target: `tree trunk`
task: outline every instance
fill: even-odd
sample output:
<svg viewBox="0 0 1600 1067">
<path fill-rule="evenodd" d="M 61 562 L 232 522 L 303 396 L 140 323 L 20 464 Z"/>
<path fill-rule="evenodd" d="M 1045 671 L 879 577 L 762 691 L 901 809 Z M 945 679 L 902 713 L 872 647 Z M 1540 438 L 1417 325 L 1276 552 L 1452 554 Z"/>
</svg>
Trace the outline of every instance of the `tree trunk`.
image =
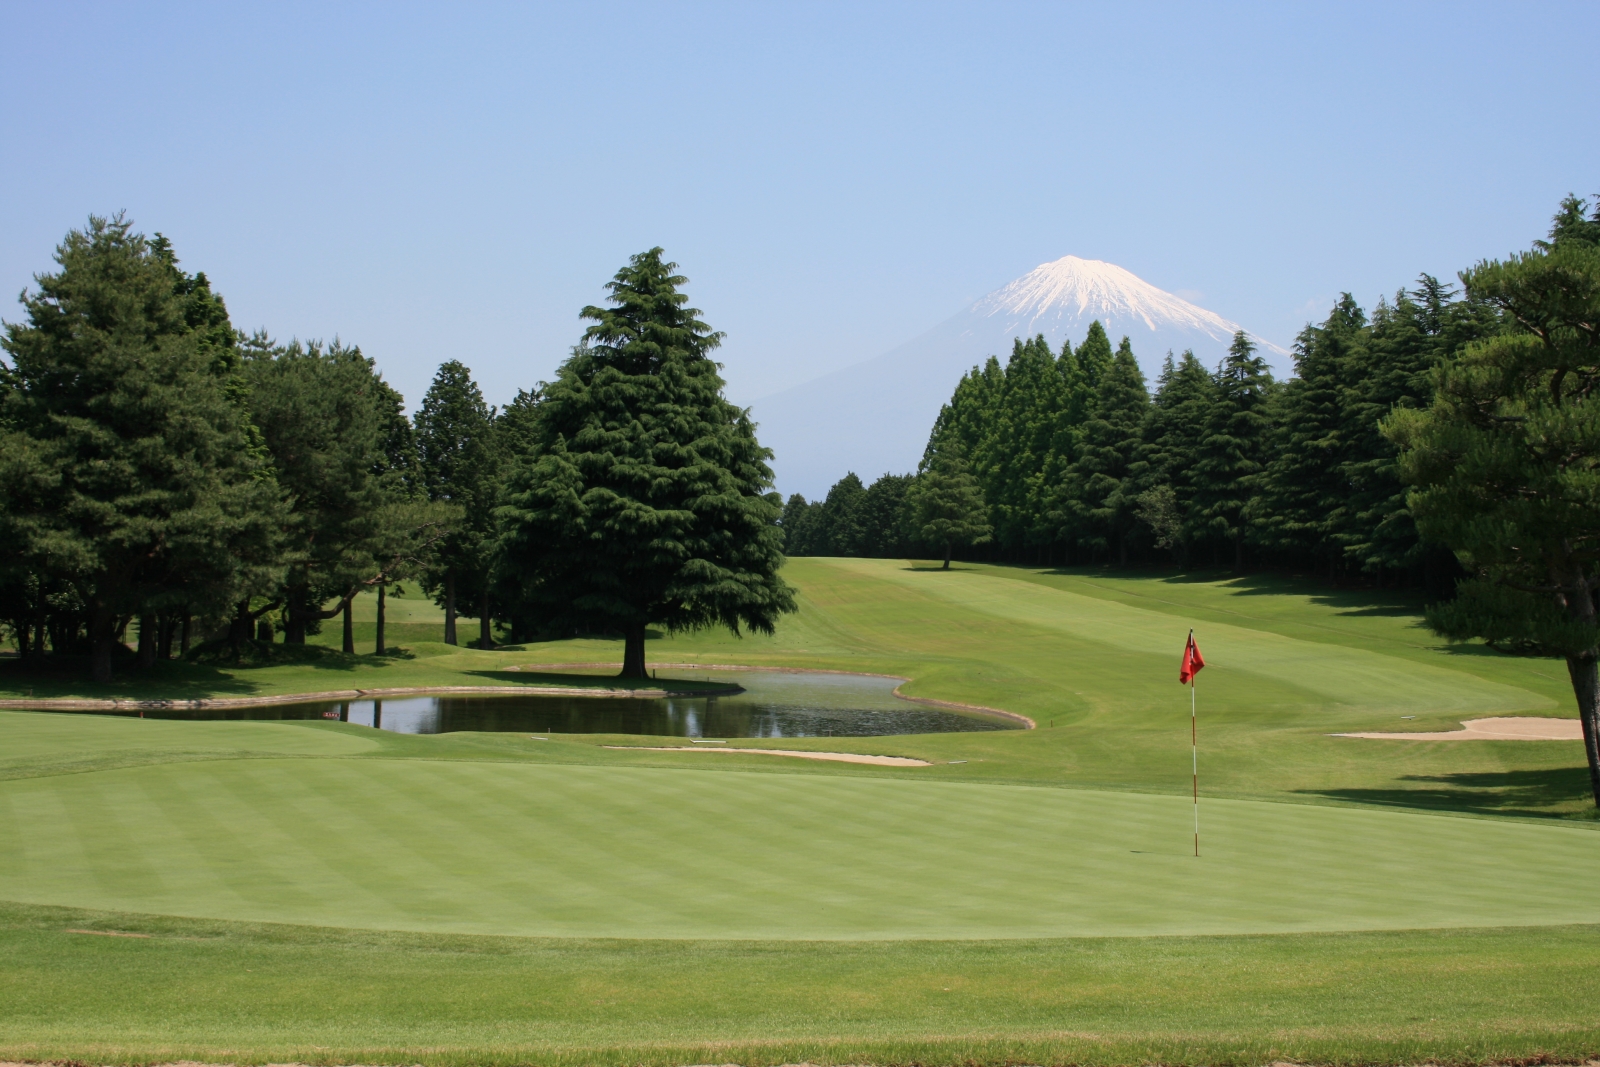
<svg viewBox="0 0 1600 1067">
<path fill-rule="evenodd" d="M 452 646 L 457 645 L 456 592 L 455 574 L 453 568 L 446 571 L 445 580 L 445 616 L 444 643 Z"/>
<path fill-rule="evenodd" d="M 379 582 L 377 588 L 376 633 L 375 642 L 377 655 L 384 655 L 385 648 L 386 583 Z"/>
<path fill-rule="evenodd" d="M 191 634 L 191 615 L 186 607 L 181 617 L 180 642 L 180 655 L 186 654 L 190 646 Z"/>
<path fill-rule="evenodd" d="M 489 594 L 486 590 L 480 597 L 480 632 L 479 647 L 486 650 L 493 649 L 492 624 L 490 613 L 490 599 Z"/>
<path fill-rule="evenodd" d="M 1566 661 L 1579 710 L 1592 793 L 1596 806 L 1600 808 L 1600 668 L 1595 650 L 1581 656 L 1569 656 Z"/>
<path fill-rule="evenodd" d="M 93 680 L 98 683 L 109 683 L 112 679 L 113 648 L 115 643 L 115 616 L 107 607 L 97 605 L 91 609 L 90 628 L 91 649 L 91 671 Z"/>
<path fill-rule="evenodd" d="M 948 538 L 945 542 L 945 548 L 942 570 L 948 570 L 950 566 L 952 550 L 952 543 Z"/>
<path fill-rule="evenodd" d="M 623 667 L 619 677 L 630 679 L 644 679 L 648 677 L 645 664 L 645 626 L 641 624 L 628 627 L 625 634 L 625 651 Z"/>
<path fill-rule="evenodd" d="M 155 663 L 159 637 L 156 616 L 145 613 L 139 616 L 139 630 L 137 652 L 137 662 L 141 670 L 151 669 Z"/>
<path fill-rule="evenodd" d="M 175 636 L 177 620 L 175 615 L 169 612 L 161 616 L 159 633 L 160 637 L 159 658 L 164 661 L 170 661 L 172 657 L 172 647 Z"/>
<path fill-rule="evenodd" d="M 291 609 L 286 616 L 284 628 L 285 636 L 285 644 L 294 645 L 302 645 L 306 643 L 307 631 L 307 622 L 297 612 Z"/>
<path fill-rule="evenodd" d="M 343 618 L 342 624 L 343 630 L 342 651 L 348 654 L 355 654 L 355 646 L 353 632 L 353 621 L 352 612 L 353 596 L 346 600 L 342 614 Z"/>
</svg>

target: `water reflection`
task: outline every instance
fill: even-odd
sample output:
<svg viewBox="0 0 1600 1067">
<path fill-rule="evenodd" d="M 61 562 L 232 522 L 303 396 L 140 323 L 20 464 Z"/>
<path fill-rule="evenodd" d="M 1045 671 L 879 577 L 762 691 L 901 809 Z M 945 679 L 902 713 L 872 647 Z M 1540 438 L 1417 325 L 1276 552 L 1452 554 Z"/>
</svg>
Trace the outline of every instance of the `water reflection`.
<svg viewBox="0 0 1600 1067">
<path fill-rule="evenodd" d="M 186 719 L 335 719 L 403 733 L 430 734 L 457 731 L 495 731 L 537 733 L 605 733 L 714 738 L 787 738 L 833 736 L 872 736 L 1009 729 L 1016 724 L 994 717 L 925 707 L 892 695 L 895 680 L 844 675 L 762 672 L 716 672 L 714 680 L 744 686 L 745 692 L 728 697 L 606 698 L 531 695 L 422 697 L 153 713 L 160 717 Z"/>
</svg>

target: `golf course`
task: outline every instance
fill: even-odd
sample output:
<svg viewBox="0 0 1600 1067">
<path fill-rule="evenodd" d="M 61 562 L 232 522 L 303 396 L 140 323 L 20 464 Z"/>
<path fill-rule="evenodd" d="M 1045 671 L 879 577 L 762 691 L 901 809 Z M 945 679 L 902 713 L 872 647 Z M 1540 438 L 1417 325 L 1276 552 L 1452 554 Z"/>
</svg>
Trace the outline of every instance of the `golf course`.
<svg viewBox="0 0 1600 1067">
<path fill-rule="evenodd" d="M 886 765 L 707 750 L 677 738 L 585 733 L 398 733 L 343 721 L 194 721 L 7 706 L 0 727 L 0 1059 L 98 1062 L 550 1064 L 1479 1062 L 1583 1059 L 1600 1051 L 1600 838 L 1579 740 L 1388 740 L 1337 734 L 1454 732 L 1476 718 L 1575 717 L 1563 664 L 1442 640 L 1422 626 L 1420 598 L 1405 590 L 1340 590 L 1279 575 L 1190 574 L 795 557 L 783 569 L 800 605 L 770 636 L 650 633 L 651 686 L 713 687 L 726 666 L 894 675 L 905 697 L 1010 712 L 1034 728 L 871 737 L 741 738 L 736 747 L 906 757 L 923 765 Z M 389 653 L 344 655 L 332 631 L 252 667 L 176 661 L 105 684 L 0 667 L 0 699 L 185 700 L 447 687 L 614 687 L 622 642 L 586 638 L 476 650 L 440 644 L 438 608 L 415 594 L 388 600 Z M 1176 676 L 1191 627 L 1207 661 L 1197 680 L 1200 856 L 1194 856 L 1189 693 Z M 372 598 L 357 601 L 357 636 L 372 634 Z"/>
</svg>

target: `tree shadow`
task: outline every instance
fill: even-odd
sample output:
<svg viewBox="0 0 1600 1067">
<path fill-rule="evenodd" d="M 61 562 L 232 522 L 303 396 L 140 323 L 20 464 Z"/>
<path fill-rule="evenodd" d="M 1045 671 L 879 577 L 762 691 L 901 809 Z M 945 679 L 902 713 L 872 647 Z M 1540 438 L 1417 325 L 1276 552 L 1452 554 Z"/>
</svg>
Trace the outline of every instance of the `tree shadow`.
<svg viewBox="0 0 1600 1067">
<path fill-rule="evenodd" d="M 1564 768 L 1401 776 L 1397 781 L 1420 783 L 1412 787 L 1296 790 L 1298 794 L 1382 806 L 1547 818 L 1573 818 L 1572 806 L 1582 806 L 1591 799 L 1587 767 Z"/>
</svg>

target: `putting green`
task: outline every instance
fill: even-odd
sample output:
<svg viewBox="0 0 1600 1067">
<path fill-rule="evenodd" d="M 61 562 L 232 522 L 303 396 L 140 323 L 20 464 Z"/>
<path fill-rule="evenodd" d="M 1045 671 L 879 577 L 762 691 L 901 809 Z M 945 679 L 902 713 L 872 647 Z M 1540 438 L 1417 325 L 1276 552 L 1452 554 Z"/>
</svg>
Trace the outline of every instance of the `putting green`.
<svg viewBox="0 0 1600 1067">
<path fill-rule="evenodd" d="M 1202 806 L 1203 858 L 1190 857 L 1189 804 L 1181 798 L 1026 787 L 718 771 L 375 759 L 301 758 L 176 763 L 0 782 L 0 899 L 202 917 L 406 930 L 594 937 L 804 939 L 985 938 L 1309 931 L 1600 922 L 1600 836 L 1585 828 L 1243 801 L 1215 801 Z"/>
</svg>

